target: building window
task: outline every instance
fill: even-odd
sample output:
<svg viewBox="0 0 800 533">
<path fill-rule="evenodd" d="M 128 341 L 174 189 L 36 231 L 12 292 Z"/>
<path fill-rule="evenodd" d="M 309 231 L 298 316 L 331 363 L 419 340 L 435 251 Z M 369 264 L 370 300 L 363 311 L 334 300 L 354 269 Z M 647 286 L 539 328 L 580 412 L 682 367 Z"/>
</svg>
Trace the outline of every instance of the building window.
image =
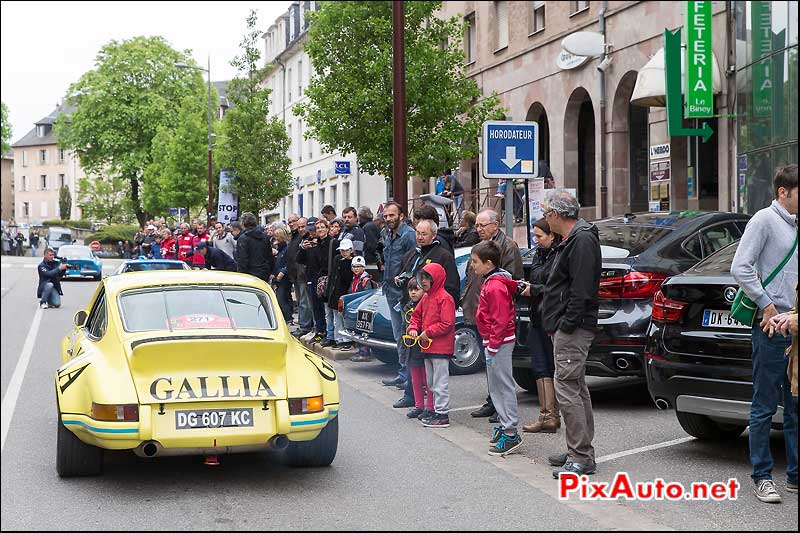
<svg viewBox="0 0 800 533">
<path fill-rule="evenodd" d="M 293 138 L 292 133 L 293 133 L 291 124 L 290 124 L 288 125 L 287 126 L 287 135 L 291 143 L 293 142 Z M 293 151 L 290 146 L 290 155 L 293 154 Z"/>
<path fill-rule="evenodd" d="M 59 186 L 60 188 L 64 187 L 67 183 L 65 174 L 59 174 Z"/>
<path fill-rule="evenodd" d="M 64 163 L 66 158 L 65 157 L 65 149 L 59 149 L 59 161 L 60 163 Z"/>
<path fill-rule="evenodd" d="M 42 138 L 40 137 L 44 137 L 47 133 L 47 129 L 46 125 L 42 124 L 38 124 L 36 128 L 37 132 L 37 137 Z"/>
<path fill-rule="evenodd" d="M 40 175 L 40 190 L 47 190 L 47 176 L 45 175 Z"/>
<path fill-rule="evenodd" d="M 48 216 L 48 208 L 46 200 L 41 202 L 40 211 L 40 216 L 44 218 Z"/>
<path fill-rule="evenodd" d="M 325 204 L 325 189 L 326 188 L 322 187 L 319 190 L 319 198 L 320 210 Z"/>
<path fill-rule="evenodd" d="M 28 163 L 27 156 L 27 152 L 23 150 L 22 153 L 22 166 L 25 167 L 26 167 Z"/>
<path fill-rule="evenodd" d="M 292 101 L 292 93 L 291 89 L 292 85 L 292 69 L 290 68 L 288 69 L 287 70 L 287 101 L 290 102 Z"/>
<path fill-rule="evenodd" d="M 497 43 L 497 50 L 501 50 L 507 47 L 509 42 L 508 25 L 508 4 L 506 0 L 495 1 L 495 12 Z"/>
<path fill-rule="evenodd" d="M 309 190 L 307 194 L 308 194 L 308 204 L 307 206 L 309 215 L 314 213 L 315 212 L 314 203 L 314 192 L 313 190 Z M 301 213 L 302 216 L 305 213 Z"/>
<path fill-rule="evenodd" d="M 30 206 L 29 202 L 23 202 L 22 207 L 22 215 L 25 219 L 30 217 Z"/>
<path fill-rule="evenodd" d="M 39 163 L 42 165 L 47 164 L 48 160 L 48 150 L 44 149 L 40 149 L 42 150 L 39 150 Z"/>
<path fill-rule="evenodd" d="M 465 18 L 465 28 L 464 49 L 466 61 L 467 64 L 474 62 L 477 58 L 477 43 L 476 22 L 475 13 L 473 12 Z"/>
<path fill-rule="evenodd" d="M 309 139 L 308 144 L 308 156 L 309 160 L 313 159 L 313 140 L 311 139 Z"/>
<path fill-rule="evenodd" d="M 575 14 L 582 11 L 589 9 L 589 1 L 587 0 L 585 1 L 571 1 L 571 14 Z"/>
<path fill-rule="evenodd" d="M 298 98 L 302 97 L 303 92 L 302 61 L 299 60 L 297 64 L 298 90 Z"/>
<path fill-rule="evenodd" d="M 298 157 L 299 162 L 303 162 L 303 154 L 304 150 L 303 143 L 303 123 L 301 119 L 298 123 L 297 137 Z"/>
<path fill-rule="evenodd" d="M 350 198 L 349 200 L 350 192 L 350 184 L 349 182 L 345 182 L 342 189 L 343 197 L 342 195 L 343 204 L 345 207 L 350 205 Z"/>
<path fill-rule="evenodd" d="M 336 208 L 337 202 L 336 196 L 337 194 L 337 187 L 335 184 L 330 186 L 330 201 L 334 208 Z"/>
<path fill-rule="evenodd" d="M 21 185 L 20 190 L 23 191 L 28 191 L 27 177 L 24 174 L 21 178 Z"/>
<path fill-rule="evenodd" d="M 545 30 L 545 2 L 542 0 L 538 0 L 531 3 L 530 20 L 530 33 L 532 34 Z"/>
</svg>

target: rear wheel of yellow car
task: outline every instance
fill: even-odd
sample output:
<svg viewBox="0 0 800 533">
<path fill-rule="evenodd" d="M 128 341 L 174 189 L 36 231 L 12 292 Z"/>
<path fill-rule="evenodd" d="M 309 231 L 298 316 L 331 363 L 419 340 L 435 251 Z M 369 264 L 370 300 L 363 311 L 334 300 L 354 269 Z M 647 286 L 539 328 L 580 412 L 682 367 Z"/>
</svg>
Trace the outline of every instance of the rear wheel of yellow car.
<svg viewBox="0 0 800 533">
<path fill-rule="evenodd" d="M 288 464 L 295 467 L 314 467 L 329 466 L 334 459 L 337 451 L 338 443 L 338 415 L 326 425 L 317 438 L 311 441 L 297 442 L 291 442 L 286 450 L 286 456 Z"/>
<path fill-rule="evenodd" d="M 57 447 L 57 472 L 60 477 L 89 476 L 102 474 L 104 450 L 100 448 L 83 443 L 76 435 L 65 427 L 59 413 L 58 422 Z"/>
</svg>

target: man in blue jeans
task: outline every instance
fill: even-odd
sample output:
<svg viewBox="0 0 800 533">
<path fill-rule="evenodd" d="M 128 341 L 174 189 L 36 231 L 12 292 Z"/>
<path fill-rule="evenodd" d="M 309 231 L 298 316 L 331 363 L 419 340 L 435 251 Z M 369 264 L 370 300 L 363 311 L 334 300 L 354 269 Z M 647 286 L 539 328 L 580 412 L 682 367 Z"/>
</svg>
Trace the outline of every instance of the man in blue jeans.
<svg viewBox="0 0 800 533">
<path fill-rule="evenodd" d="M 776 334 L 769 322 L 772 317 L 793 308 L 795 291 L 798 277 L 797 236 L 798 191 L 797 164 L 778 168 L 774 180 L 775 199 L 771 205 L 757 212 L 748 223 L 737 249 L 731 268 L 731 273 L 745 293 L 758 307 L 753 327 L 752 340 L 753 397 L 751 405 L 749 438 L 751 463 L 753 468 L 754 493 L 759 500 L 769 503 L 779 503 L 781 498 L 772 479 L 773 461 L 770 450 L 770 432 L 772 418 L 781 399 L 784 407 L 784 438 L 787 457 L 786 477 L 786 491 L 797 493 L 798 465 L 797 401 L 792 395 L 787 370 L 786 350 L 791 344 L 791 338 Z M 780 273 L 765 287 L 762 280 L 767 280 L 775 270 Z"/>
<path fill-rule="evenodd" d="M 37 290 L 37 296 L 40 300 L 40 308 L 44 309 L 60 307 L 63 293 L 61 288 L 60 279 L 65 275 L 67 268 L 67 263 L 60 263 L 55 260 L 55 252 L 51 247 L 45 250 L 43 261 L 38 265 L 38 269 L 39 282 Z"/>
</svg>

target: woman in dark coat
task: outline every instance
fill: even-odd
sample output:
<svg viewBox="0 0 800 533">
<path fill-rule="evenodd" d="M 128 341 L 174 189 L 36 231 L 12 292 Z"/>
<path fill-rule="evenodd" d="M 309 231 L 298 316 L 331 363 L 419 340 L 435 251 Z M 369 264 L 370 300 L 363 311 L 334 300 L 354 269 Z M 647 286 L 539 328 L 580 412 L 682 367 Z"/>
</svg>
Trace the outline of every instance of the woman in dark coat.
<svg viewBox="0 0 800 533">
<path fill-rule="evenodd" d="M 291 290 L 292 283 L 288 276 L 287 271 L 288 267 L 287 260 L 288 243 L 291 237 L 289 231 L 284 227 L 279 227 L 274 230 L 273 237 L 277 245 L 278 253 L 276 257 L 272 281 L 276 289 L 276 295 L 283 315 L 288 325 L 292 323 L 293 309 Z"/>
<path fill-rule="evenodd" d="M 328 275 L 328 257 L 332 240 L 329 234 L 330 225 L 326 219 L 318 219 L 314 226 L 314 236 L 310 235 L 302 241 L 297 257 L 298 263 L 306 266 L 307 290 L 314 318 L 316 334 L 312 342 L 322 342 L 325 338 L 327 325 L 324 307 L 324 298 L 317 297 L 317 283 L 320 278 Z"/>
<path fill-rule="evenodd" d="M 537 246 L 530 274 L 530 287 L 522 294 L 530 297 L 529 307 L 530 311 L 530 325 L 528 341 L 539 398 L 540 412 L 538 420 L 532 424 L 523 426 L 523 431 L 536 432 L 555 433 L 560 426 L 560 419 L 553 381 L 554 373 L 554 361 L 552 341 L 542 327 L 540 307 L 545 285 L 556 255 L 555 249 L 562 237 L 552 232 L 545 219 L 540 219 L 534 223 L 534 238 Z"/>
</svg>

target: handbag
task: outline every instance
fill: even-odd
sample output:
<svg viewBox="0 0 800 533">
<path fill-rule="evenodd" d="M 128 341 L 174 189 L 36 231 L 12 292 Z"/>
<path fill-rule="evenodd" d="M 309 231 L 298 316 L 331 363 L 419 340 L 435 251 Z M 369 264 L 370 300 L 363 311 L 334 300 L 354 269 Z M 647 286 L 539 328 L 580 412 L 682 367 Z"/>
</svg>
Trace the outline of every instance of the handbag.
<svg viewBox="0 0 800 533">
<path fill-rule="evenodd" d="M 752 327 L 758 307 L 751 299 L 747 297 L 742 288 L 739 288 L 732 304 L 730 316 L 741 323 Z M 762 284 L 763 289 L 767 287 L 788 262 L 791 258 L 798 243 L 798 237 L 796 234 L 794 242 L 787 255 Z"/>
<path fill-rule="evenodd" d="M 321 299 L 324 298 L 325 294 L 327 290 L 328 282 L 328 276 L 327 275 L 323 276 L 320 276 L 317 281 L 316 286 L 316 291 L 317 297 Z"/>
</svg>

